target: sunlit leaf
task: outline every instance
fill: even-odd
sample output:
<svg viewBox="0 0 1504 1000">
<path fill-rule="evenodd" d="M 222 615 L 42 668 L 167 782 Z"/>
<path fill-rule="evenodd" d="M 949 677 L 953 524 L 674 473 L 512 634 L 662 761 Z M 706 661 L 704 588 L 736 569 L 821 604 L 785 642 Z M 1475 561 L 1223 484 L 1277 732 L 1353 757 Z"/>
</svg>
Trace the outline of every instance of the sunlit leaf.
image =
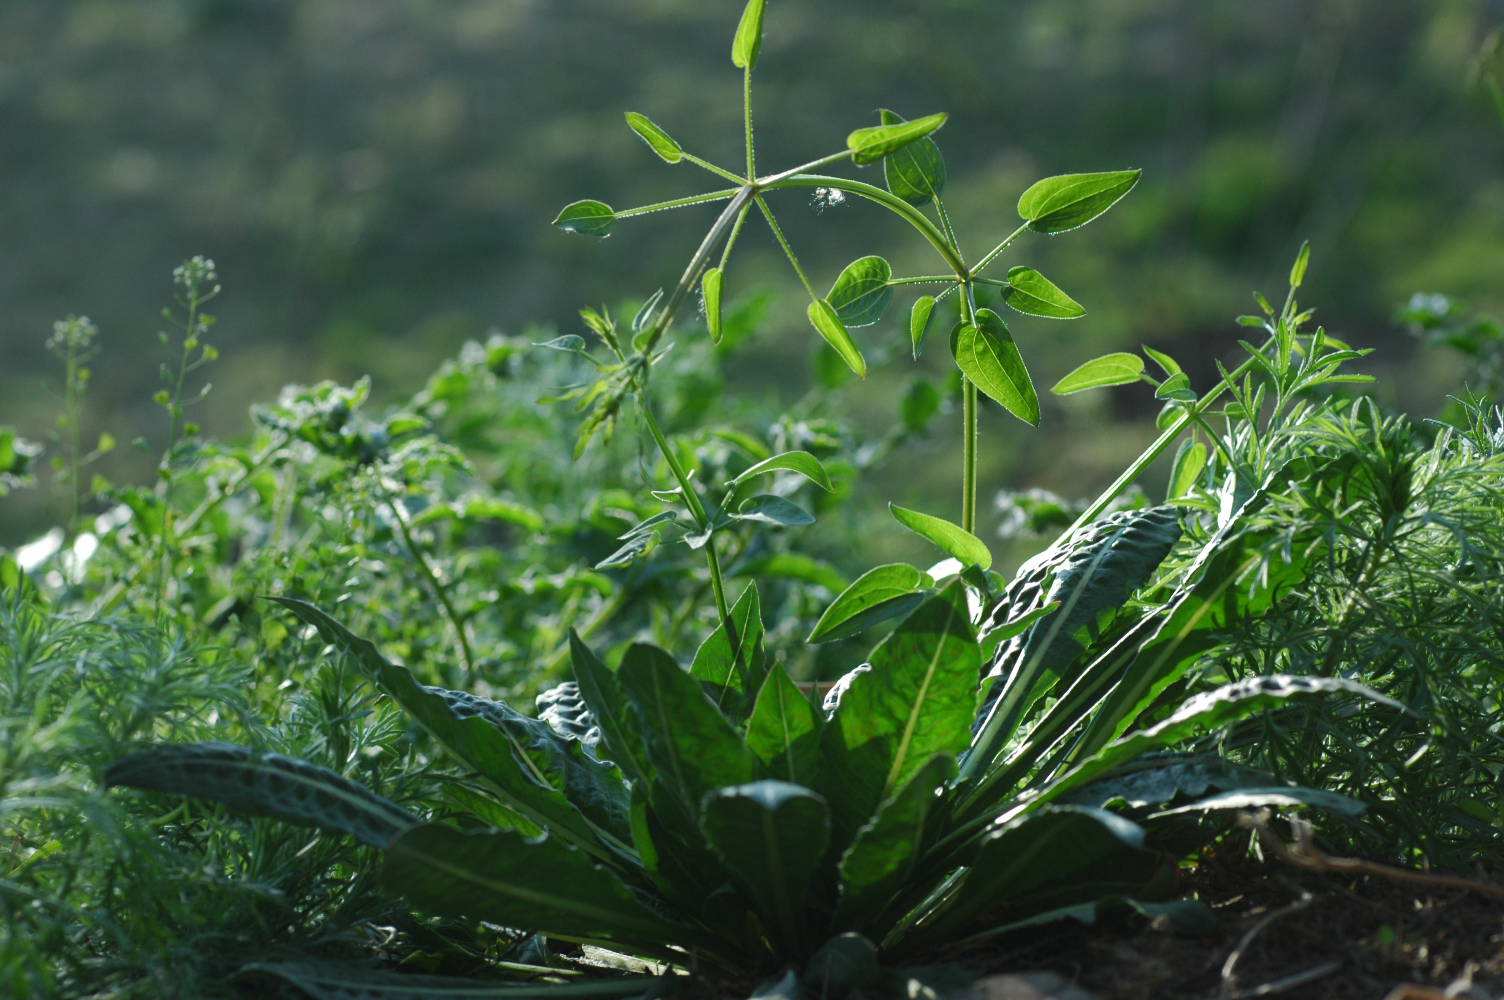
<svg viewBox="0 0 1504 1000">
<path fill-rule="evenodd" d="M 885 182 L 890 192 L 916 206 L 925 204 L 942 192 L 948 177 L 944 159 L 936 143 L 928 137 L 924 137 L 888 155 L 883 162 Z M 902 125 L 906 120 L 890 110 L 880 109 L 879 115 L 882 126 Z"/>
<path fill-rule="evenodd" d="M 1019 216 L 1035 230 L 1047 234 L 1061 233 L 1083 226 L 1108 210 L 1137 185 L 1142 170 L 1131 170 L 1061 175 L 1040 180 L 1025 191 L 1018 201 Z"/>
<path fill-rule="evenodd" d="M 1028 267 L 1013 267 L 1008 274 L 1008 286 L 1003 292 L 1003 302 L 1020 313 L 1046 318 L 1069 319 L 1078 318 L 1085 315 L 1085 309 L 1038 271 Z"/>
<path fill-rule="evenodd" d="M 911 309 L 909 327 L 914 360 L 918 360 L 922 352 L 923 342 L 927 334 L 935 305 L 937 301 L 935 297 L 930 295 L 921 295 L 914 303 Z"/>
<path fill-rule="evenodd" d="M 848 327 L 858 327 L 874 324 L 880 320 L 892 299 L 893 291 L 888 282 L 892 275 L 891 266 L 883 257 L 874 255 L 861 258 L 848 265 L 837 278 L 825 299 L 834 307 L 841 322 Z"/>
<path fill-rule="evenodd" d="M 1116 352 L 1087 361 L 1059 380 L 1051 390 L 1056 395 L 1068 395 L 1095 388 L 1122 385 L 1138 381 L 1144 370 L 1144 361 L 1134 353 Z"/>
<path fill-rule="evenodd" d="M 991 568 L 992 556 L 986 545 L 977 536 L 942 518 L 898 506 L 890 502 L 889 510 L 898 522 L 935 545 L 967 566 L 973 565 L 985 570 Z"/>
<path fill-rule="evenodd" d="M 683 160 L 683 151 L 679 144 L 660 127 L 646 116 L 636 112 L 626 112 L 625 118 L 629 128 L 643 140 L 653 152 L 667 163 L 675 164 Z"/>
<path fill-rule="evenodd" d="M 574 202 L 564 207 L 554 221 L 554 225 L 568 232 L 600 238 L 608 236 L 613 228 L 616 216 L 613 209 L 602 201 L 587 199 Z"/>
<path fill-rule="evenodd" d="M 762 41 L 765 0 L 748 0 L 735 33 L 732 50 L 732 62 L 735 67 L 749 70 L 754 68 L 760 52 Z"/>
<path fill-rule="evenodd" d="M 827 301 L 817 300 L 811 302 L 807 310 L 808 321 L 837 353 L 851 371 L 861 378 L 866 378 L 867 366 L 860 350 L 841 321 L 834 307 Z"/>
<path fill-rule="evenodd" d="M 847 137 L 847 146 L 856 164 L 863 165 L 873 163 L 933 133 L 946 123 L 948 115 L 943 112 L 899 124 L 882 125 L 855 130 Z"/>
<path fill-rule="evenodd" d="M 1038 397 L 1021 355 L 1002 318 L 991 309 L 980 309 L 976 314 L 975 323 L 962 323 L 955 334 L 955 359 L 963 374 L 985 394 L 1021 420 L 1033 426 L 1038 424 L 1040 417 Z"/>
</svg>

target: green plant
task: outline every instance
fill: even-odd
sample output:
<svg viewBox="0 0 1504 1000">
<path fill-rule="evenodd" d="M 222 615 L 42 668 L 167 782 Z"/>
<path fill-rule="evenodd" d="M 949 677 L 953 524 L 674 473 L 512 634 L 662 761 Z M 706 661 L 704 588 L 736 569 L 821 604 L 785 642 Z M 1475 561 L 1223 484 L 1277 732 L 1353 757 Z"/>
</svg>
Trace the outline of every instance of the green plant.
<svg viewBox="0 0 1504 1000">
<path fill-rule="evenodd" d="M 693 155 L 656 123 L 638 112 L 626 113 L 627 126 L 666 164 L 689 163 L 734 184 L 730 187 L 619 211 L 594 198 L 573 202 L 560 212 L 554 224 L 569 232 L 603 239 L 620 220 L 688 206 L 726 202 L 669 295 L 655 294 L 635 319 L 630 345 L 618 337 L 608 317 L 587 313 L 587 323 L 611 350 L 612 358 L 599 364 L 602 380 L 575 393 L 582 409 L 589 409 L 581 445 L 597 430 L 611 426 L 628 395 L 637 399 L 644 422 L 679 482 L 678 497 L 695 524 L 685 540 L 704 549 L 722 624 L 729 621 L 714 537 L 725 521 L 744 513 L 713 504 L 700 497 L 655 419 L 647 395 L 647 376 L 677 312 L 699 286 L 710 338 L 720 339 L 725 289 L 733 250 L 753 208 L 761 215 L 810 300 L 806 314 L 811 325 L 857 376 L 865 377 L 868 363 L 850 330 L 881 320 L 898 286 L 945 285 L 937 295 L 922 295 L 913 305 L 908 326 L 913 352 L 917 360 L 938 305 L 954 294 L 959 312 L 949 345 L 962 376 L 964 444 L 960 525 L 928 515 L 894 513 L 902 524 L 933 540 L 941 536 L 975 554 L 986 549 L 976 537 L 979 390 L 1031 426 L 1039 421 L 1038 400 L 1024 360 L 1000 314 L 977 306 L 978 285 L 998 288 L 1003 303 L 1024 314 L 1055 319 L 1078 319 L 1086 311 L 1073 299 L 1033 268 L 1014 267 L 1005 280 L 985 277 L 983 272 L 1027 230 L 1051 236 L 1079 228 L 1108 210 L 1137 184 L 1141 171 L 1127 170 L 1048 177 L 1031 186 L 1018 200 L 1021 226 L 969 264 L 942 198 L 948 168 L 932 136 L 948 119 L 943 112 L 908 121 L 888 109 L 879 112 L 880 124 L 851 131 L 845 149 L 781 171 L 759 174 L 753 121 L 752 76 L 762 46 L 764 2 L 747 3 L 732 43 L 732 63 L 742 70 L 745 170 L 739 174 Z M 862 256 L 844 269 L 824 296 L 817 291 L 780 226 L 766 195 L 791 189 L 855 196 L 879 205 L 911 226 L 941 258 L 946 274 L 895 277 L 887 260 L 877 255 Z M 845 159 L 860 167 L 882 164 L 885 186 L 814 172 Z M 744 500 L 766 515 L 770 501 Z M 768 516 L 771 523 L 792 524 L 786 517 Z"/>
</svg>

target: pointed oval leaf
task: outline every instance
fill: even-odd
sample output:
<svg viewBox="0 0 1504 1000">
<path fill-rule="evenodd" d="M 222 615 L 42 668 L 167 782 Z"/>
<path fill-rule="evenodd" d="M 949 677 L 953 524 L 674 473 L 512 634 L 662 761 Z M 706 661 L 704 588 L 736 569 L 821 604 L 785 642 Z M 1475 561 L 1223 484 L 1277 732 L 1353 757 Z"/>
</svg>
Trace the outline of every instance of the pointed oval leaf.
<svg viewBox="0 0 1504 1000">
<path fill-rule="evenodd" d="M 1037 270 L 1026 267 L 1013 267 L 1008 274 L 1008 286 L 1003 293 L 1003 302 L 1020 313 L 1044 318 L 1075 319 L 1085 315 L 1085 309 L 1077 302 Z"/>
<path fill-rule="evenodd" d="M 891 193 L 917 206 L 923 205 L 942 192 L 947 179 L 947 171 L 944 159 L 936 143 L 928 137 L 924 137 L 885 157 L 883 162 L 885 182 Z M 906 120 L 890 110 L 881 109 L 879 113 L 881 124 L 887 126 L 904 124 Z"/>
<path fill-rule="evenodd" d="M 985 394 L 1021 420 L 1036 427 L 1040 418 L 1038 397 L 1020 353 L 1001 317 L 989 308 L 977 311 L 975 323 L 962 324 L 956 331 L 954 352 L 957 363 L 963 374 Z"/>
<path fill-rule="evenodd" d="M 937 300 L 934 296 L 925 294 L 919 297 L 912 306 L 909 326 L 913 357 L 917 361 L 921 355 L 924 340 L 926 336 Z"/>
<path fill-rule="evenodd" d="M 723 337 L 722 303 L 723 271 L 718 267 L 710 267 L 702 277 L 701 286 L 707 327 L 713 342 L 719 343 Z"/>
<path fill-rule="evenodd" d="M 881 804 L 876 814 L 859 832 L 839 863 L 840 885 L 836 924 L 859 927 L 879 917 L 891 898 L 903 884 L 920 856 L 928 822 L 939 799 L 937 792 L 951 774 L 955 760 L 947 754 L 936 754 L 927 760 L 903 785 Z"/>
<path fill-rule="evenodd" d="M 1068 395 L 1095 388 L 1127 384 L 1138 381 L 1144 370 L 1144 363 L 1137 355 L 1124 352 L 1115 352 L 1087 361 L 1059 380 L 1051 390 L 1056 395 Z"/>
<path fill-rule="evenodd" d="M 827 492 L 833 492 L 833 485 L 825 468 L 815 456 L 805 451 L 789 451 L 771 457 L 757 463 L 745 470 L 727 484 L 733 489 L 755 477 L 782 471 L 790 471 L 800 475 L 819 486 Z"/>
<path fill-rule="evenodd" d="M 876 567 L 866 572 L 837 596 L 820 617 L 806 641 L 812 643 L 828 642 L 854 634 L 881 621 L 906 613 L 917 605 L 917 600 L 907 600 L 931 585 L 931 580 L 924 572 L 908 564 L 896 563 Z"/>
<path fill-rule="evenodd" d="M 947 520 L 889 503 L 889 509 L 893 517 L 901 524 L 968 566 L 975 565 L 985 571 L 991 567 L 992 556 L 987 546 L 980 538 Z"/>
<path fill-rule="evenodd" d="M 805 935 L 805 902 L 817 879 L 831 832 L 829 808 L 824 798 L 804 786 L 776 780 L 766 780 L 719 789 L 704 797 L 700 824 L 713 851 L 724 863 L 732 877 L 755 902 L 766 926 L 795 948 Z"/>
<path fill-rule="evenodd" d="M 1167 354 L 1143 344 L 1142 349 L 1145 354 L 1158 365 L 1167 377 L 1173 376 L 1181 373 L 1182 369 L 1174 359 Z"/>
<path fill-rule="evenodd" d="M 646 116 L 636 112 L 626 112 L 625 117 L 626 123 L 633 132 L 638 135 L 651 150 L 667 163 L 678 164 L 683 158 L 683 151 L 680 145 L 659 126 Z"/>
<path fill-rule="evenodd" d="M 880 256 L 870 255 L 854 261 L 843 270 L 830 289 L 826 299 L 835 309 L 840 320 L 846 327 L 859 327 L 874 324 L 881 319 L 893 297 L 893 289 L 888 283 L 892 276 L 892 269 L 888 262 Z"/>
<path fill-rule="evenodd" d="M 1155 395 L 1157 399 L 1186 403 L 1195 402 L 1197 398 L 1195 392 L 1191 389 L 1189 376 L 1185 372 L 1180 372 L 1163 380 L 1156 389 Z"/>
<path fill-rule="evenodd" d="M 555 219 L 553 224 L 567 232 L 599 238 L 605 238 L 609 235 L 614 225 L 616 217 L 613 209 L 605 203 L 595 199 L 586 199 L 571 203 L 563 208 Z"/>
<path fill-rule="evenodd" d="M 796 527 L 815 523 L 815 518 L 801 507 L 786 498 L 770 494 L 762 494 L 747 499 L 740 504 L 735 513 L 729 515 L 732 520 L 755 522 L 781 527 Z"/>
<path fill-rule="evenodd" d="M 775 777 L 812 788 L 818 771 L 820 716 L 808 699 L 793 682 L 782 665 L 774 663 L 759 691 L 747 727 L 746 744 Z"/>
<path fill-rule="evenodd" d="M 702 682 L 712 700 L 724 711 L 741 708 L 761 684 L 766 666 L 765 629 L 761 613 L 760 596 L 755 584 L 749 584 L 729 611 L 731 635 L 725 623 L 718 624 L 697 649 L 690 670 L 690 676 Z"/>
<path fill-rule="evenodd" d="M 866 378 L 867 366 L 860 350 L 841 321 L 834 307 L 828 301 L 816 300 L 811 302 L 807 310 L 808 321 L 859 378 Z"/>
<path fill-rule="evenodd" d="M 465 832 L 432 822 L 407 831 L 387 850 L 382 872 L 383 883 L 424 909 L 437 914 L 468 917 L 594 943 L 648 944 L 656 952 L 680 930 L 640 904 L 620 878 L 588 857 L 553 838 L 532 841 L 512 831 Z"/>
<path fill-rule="evenodd" d="M 296 824 L 349 834 L 368 844 L 385 849 L 402 832 L 418 824 L 418 818 L 391 801 L 327 769 L 301 760 L 225 743 L 205 743 L 159 746 L 132 753 L 111 764 L 104 774 L 104 784 L 160 791 L 220 802 L 240 812 L 274 817 Z"/>
<path fill-rule="evenodd" d="M 1088 223 L 1108 210 L 1138 184 L 1142 171 L 1138 169 L 1129 170 L 1061 175 L 1040 180 L 1025 191 L 1018 201 L 1018 215 L 1036 231 L 1052 235 L 1075 229 Z"/>
<path fill-rule="evenodd" d="M 871 653 L 869 670 L 852 676 L 823 732 L 822 755 L 829 779 L 824 782 L 844 844 L 875 814 L 880 804 L 897 791 L 936 754 L 957 755 L 968 746 L 980 669 L 980 655 L 972 626 L 965 585 L 959 579 L 923 603 Z"/>
<path fill-rule="evenodd" d="M 699 814 L 700 801 L 708 793 L 723 786 L 747 783 L 761 777 L 759 761 L 746 749 L 726 718 L 703 692 L 700 681 L 690 676 L 665 651 L 647 644 L 637 643 L 628 648 L 617 674 L 620 686 L 636 716 L 655 784 L 681 807 L 681 820 L 693 821 Z"/>
<path fill-rule="evenodd" d="M 734 36 L 732 51 L 732 62 L 735 67 L 750 70 L 754 68 L 759 55 L 762 42 L 763 23 L 765 10 L 765 0 L 749 0 L 745 7 Z"/>
<path fill-rule="evenodd" d="M 938 113 L 898 124 L 882 125 L 854 130 L 848 135 L 847 145 L 855 163 L 862 166 L 873 163 L 935 132 L 945 124 L 948 118 L 947 113 Z"/>
<path fill-rule="evenodd" d="M 1167 500 L 1172 500 L 1186 495 L 1193 487 L 1208 462 L 1208 449 L 1202 442 L 1194 440 L 1188 440 L 1180 446 L 1175 458 L 1167 489 Z"/>
</svg>

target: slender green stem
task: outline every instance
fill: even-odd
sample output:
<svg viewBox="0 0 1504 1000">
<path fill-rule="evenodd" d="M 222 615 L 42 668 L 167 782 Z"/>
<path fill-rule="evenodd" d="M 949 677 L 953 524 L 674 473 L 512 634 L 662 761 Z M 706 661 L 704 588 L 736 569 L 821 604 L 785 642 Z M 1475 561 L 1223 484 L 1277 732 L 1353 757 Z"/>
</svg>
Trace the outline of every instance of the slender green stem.
<svg viewBox="0 0 1504 1000">
<path fill-rule="evenodd" d="M 744 85 L 743 89 L 746 160 L 746 177 L 749 183 L 753 182 L 756 177 L 756 166 L 755 145 L 752 110 L 751 81 L 752 66 L 748 65 L 744 70 Z"/>
<path fill-rule="evenodd" d="M 776 240 L 785 253 L 793 269 L 812 300 L 819 300 L 819 296 L 797 258 L 774 215 L 760 193 L 755 196 L 756 204 L 767 222 Z"/>
<path fill-rule="evenodd" d="M 1015 239 L 1029 228 L 1029 223 L 1023 223 L 998 245 L 981 258 L 971 271 L 973 275 L 980 274 L 993 260 L 1007 249 Z"/>
<path fill-rule="evenodd" d="M 734 247 L 741 233 L 751 208 L 751 203 L 744 203 L 737 216 L 722 251 L 719 266 L 722 271 L 727 267 Z"/>
<path fill-rule="evenodd" d="M 953 275 L 922 275 L 898 278 L 891 278 L 887 281 L 887 285 L 892 286 L 944 283 L 954 283 L 957 278 Z"/>
<path fill-rule="evenodd" d="M 718 190 L 650 204 L 613 212 L 618 219 L 640 216 L 657 212 L 719 201 L 734 197 L 742 189 L 738 187 Z"/>
<path fill-rule="evenodd" d="M 404 543 L 421 574 L 439 602 L 457 635 L 466 669 L 467 679 L 474 679 L 475 669 L 474 655 L 462 619 L 454 605 L 448 591 L 429 562 L 421 547 L 412 534 L 404 511 L 395 498 L 388 493 L 385 497 L 389 509 L 392 514 Z M 446 681 L 452 682 L 454 678 L 446 677 Z"/>
<path fill-rule="evenodd" d="M 711 162 L 687 152 L 683 152 L 683 159 L 721 178 L 740 185 L 745 184 L 746 179 Z"/>
<path fill-rule="evenodd" d="M 849 149 L 827 155 L 798 166 L 791 168 L 757 179 L 757 187 L 762 188 L 767 188 L 793 176 L 806 173 L 812 170 L 848 159 L 852 155 Z"/>
<path fill-rule="evenodd" d="M 959 254 L 959 242 L 952 221 L 940 195 L 936 193 L 933 197 L 934 204 L 943 229 L 952 247 Z"/>
<path fill-rule="evenodd" d="M 1228 381 L 1234 381 L 1250 370 L 1255 363 L 1251 356 L 1231 372 L 1228 380 L 1216 384 L 1196 403 L 1189 407 L 1168 427 L 1093 501 L 1061 536 L 1063 537 L 1093 521 L 1130 485 L 1137 480 L 1192 422 L 1195 415 L 1204 413 L 1226 389 Z M 1273 337 L 1259 349 L 1260 354 L 1274 343 Z"/>
<path fill-rule="evenodd" d="M 655 417 L 646 398 L 639 394 L 639 407 L 649 431 L 680 487 L 692 515 L 702 531 L 711 531 L 711 520 L 687 473 Z M 713 594 L 718 614 L 733 651 L 735 670 L 745 681 L 746 671 L 741 661 L 740 643 L 736 634 L 725 595 L 723 576 L 716 552 L 714 533 L 711 532 L 704 546 Z"/>
<path fill-rule="evenodd" d="M 877 203 L 903 218 L 932 245 L 958 277 L 965 278 L 969 272 L 964 262 L 934 223 L 914 206 L 883 189 L 860 181 L 828 175 L 800 173 L 760 187 L 765 190 L 829 188 L 844 191 Z"/>
<path fill-rule="evenodd" d="M 963 374 L 962 378 L 963 400 L 963 445 L 962 510 L 961 527 L 968 532 L 975 533 L 976 518 L 978 450 L 979 428 L 979 403 L 977 386 Z M 966 282 L 960 300 L 961 319 L 963 323 L 973 323 L 975 318 L 975 303 L 971 284 Z"/>
<path fill-rule="evenodd" d="M 708 231 L 655 320 L 641 353 L 649 354 L 671 323 L 677 311 L 689 294 L 716 245 L 746 207 L 753 194 L 752 187 L 743 187 L 737 191 Z"/>
</svg>

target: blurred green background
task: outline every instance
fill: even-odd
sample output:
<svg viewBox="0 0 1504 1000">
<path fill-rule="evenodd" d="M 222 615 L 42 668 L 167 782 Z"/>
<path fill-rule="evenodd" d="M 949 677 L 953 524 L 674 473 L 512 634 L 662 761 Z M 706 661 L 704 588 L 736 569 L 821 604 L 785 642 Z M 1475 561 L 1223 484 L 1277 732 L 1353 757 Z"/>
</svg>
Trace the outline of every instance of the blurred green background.
<svg viewBox="0 0 1504 1000">
<path fill-rule="evenodd" d="M 57 411 L 57 364 L 43 349 L 53 320 L 71 312 L 92 316 L 103 335 L 85 434 L 109 429 L 123 445 L 100 470 L 118 477 L 144 477 L 152 459 L 127 443 L 138 434 L 160 444 L 166 419 L 149 403 L 161 357 L 156 335 L 174 264 L 195 252 L 214 257 L 223 280 L 214 393 L 195 416 L 211 433 L 241 434 L 248 404 L 273 397 L 283 382 L 373 375 L 378 399 L 410 393 L 437 361 L 493 327 L 515 333 L 535 324 L 574 331 L 580 305 L 635 299 L 675 279 L 715 209 L 636 219 L 603 244 L 563 235 L 548 225 L 561 204 L 588 195 L 623 207 L 719 186 L 693 167 L 661 165 L 621 123 L 623 110 L 645 111 L 693 151 L 734 166 L 740 155 L 740 80 L 727 55 L 741 0 L 8 0 L 0 13 L 0 418 L 45 441 Z M 1019 318 L 1012 329 L 1042 386 L 1094 353 L 1146 342 L 1177 354 L 1202 381 L 1237 342 L 1233 316 L 1251 310 L 1251 289 L 1277 296 L 1300 240 L 1314 244 L 1305 297 L 1339 336 L 1382 349 L 1372 360 L 1384 399 L 1429 414 L 1465 381 L 1458 361 L 1418 349 L 1394 328 L 1393 310 L 1415 290 L 1448 292 L 1485 309 L 1504 309 L 1504 134 L 1473 72 L 1481 45 L 1504 19 L 1504 0 L 1026 0 L 774 0 L 758 76 L 761 165 L 793 164 L 836 149 L 882 105 L 910 116 L 947 109 L 948 203 L 973 256 L 1013 230 L 1018 192 L 1043 174 L 1141 165 L 1145 180 L 1113 214 L 1067 238 L 1024 237 L 1004 263 L 1035 264 L 1087 306 L 1088 318 L 1069 324 Z M 1124 390 L 1065 401 L 1046 399 L 1043 427 L 1034 433 L 992 408 L 984 414 L 983 484 L 1090 494 L 1147 439 L 1154 406 L 1142 393 Z M 742 241 L 727 294 L 776 293 L 762 334 L 740 347 L 730 362 L 736 391 L 778 402 L 797 398 L 814 375 L 818 343 L 804 323 L 801 294 L 764 229 Z M 784 192 L 789 235 L 822 286 L 851 258 L 881 251 L 901 274 L 935 270 L 911 232 L 861 204 L 819 210 Z M 951 419 L 930 447 L 905 450 L 884 476 L 883 495 L 954 517 Z M 851 397 L 858 426 L 890 424 L 914 366 L 900 352 Z M 46 487 L 8 499 L 0 517 L 0 545 L 19 540 L 54 519 Z M 880 326 L 857 331 L 863 344 L 903 341 L 908 295 Z M 949 363 L 939 338 L 920 368 L 938 376 Z"/>
</svg>

